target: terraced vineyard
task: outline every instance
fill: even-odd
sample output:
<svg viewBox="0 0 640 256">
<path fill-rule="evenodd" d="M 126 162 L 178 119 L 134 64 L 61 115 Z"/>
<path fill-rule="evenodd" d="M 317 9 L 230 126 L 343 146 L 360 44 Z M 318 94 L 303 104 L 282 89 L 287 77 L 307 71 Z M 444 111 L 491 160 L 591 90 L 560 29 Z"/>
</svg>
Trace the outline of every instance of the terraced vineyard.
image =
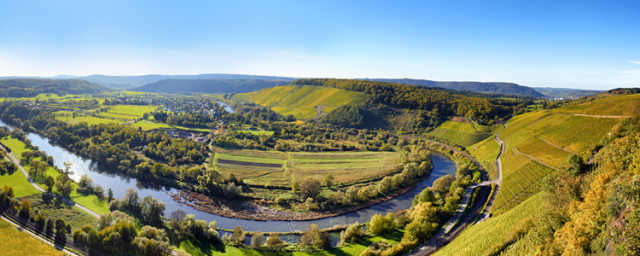
<svg viewBox="0 0 640 256">
<path fill-rule="evenodd" d="M 485 139 L 491 136 L 492 133 L 497 129 L 502 127 L 498 125 L 494 126 L 486 126 L 477 124 L 471 121 L 466 121 L 446 121 L 429 133 L 442 141 L 467 147 Z"/>
<path fill-rule="evenodd" d="M 534 216 L 541 210 L 544 205 L 545 195 L 543 191 L 532 196 L 528 199 L 508 212 L 499 216 L 469 227 L 459 236 L 450 243 L 432 255 L 483 255 L 495 244 L 503 241 L 508 232 L 523 218 L 530 218 Z"/>
<path fill-rule="evenodd" d="M 292 115 L 299 119 L 304 119 L 316 117 L 318 113 L 328 113 L 340 106 L 363 101 L 367 96 L 361 93 L 326 87 L 308 86 L 275 86 L 277 87 L 266 88 L 256 92 L 236 94 L 233 99 L 255 103 L 270 108 L 274 111 L 284 115 Z"/>
<path fill-rule="evenodd" d="M 552 110 L 545 110 L 522 114 L 511 119 L 507 124 L 507 128 L 501 133 L 500 137 L 505 143 L 505 152 L 502 157 L 503 173 L 503 183 L 492 211 L 495 214 L 503 213 L 539 191 L 539 181 L 545 176 L 555 169 L 562 169 L 567 158 L 572 154 L 580 155 L 586 158 L 594 148 L 623 118 L 609 115 L 624 115 L 629 114 L 635 103 L 631 100 L 640 98 L 636 95 L 616 95 L 605 97 L 599 96 L 599 98 L 575 105 Z M 468 147 L 469 151 L 479 159 L 491 170 L 490 164 L 497 155 L 498 147 L 491 137 L 483 141 Z M 603 106 L 611 107 L 607 111 Z"/>
</svg>

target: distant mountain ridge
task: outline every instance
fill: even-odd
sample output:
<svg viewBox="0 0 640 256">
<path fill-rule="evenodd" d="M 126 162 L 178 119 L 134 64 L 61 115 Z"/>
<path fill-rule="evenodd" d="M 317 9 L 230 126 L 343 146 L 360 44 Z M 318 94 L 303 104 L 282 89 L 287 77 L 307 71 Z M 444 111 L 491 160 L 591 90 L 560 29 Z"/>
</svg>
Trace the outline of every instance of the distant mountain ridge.
<svg viewBox="0 0 640 256">
<path fill-rule="evenodd" d="M 579 98 L 585 96 L 589 96 L 600 93 L 605 92 L 606 91 L 592 90 L 573 89 L 567 88 L 562 88 L 540 87 L 534 87 L 532 88 L 544 95 L 548 98 L 553 98 L 574 99 Z"/>
<path fill-rule="evenodd" d="M 154 74 L 138 76 L 120 76 L 98 75 L 92 75 L 78 78 L 113 88 L 128 89 L 136 88 L 138 87 L 168 79 L 177 80 L 197 80 L 212 79 L 235 80 L 235 79 L 242 80 L 254 80 L 277 81 L 292 81 L 296 79 L 290 77 L 268 76 L 235 74 L 215 74 L 184 75 L 160 75 Z"/>
<path fill-rule="evenodd" d="M 421 79 L 399 78 L 373 78 L 360 80 L 380 81 L 431 87 L 436 87 L 460 91 L 469 91 L 478 93 L 521 96 L 540 98 L 563 98 L 568 99 L 591 95 L 599 93 L 604 91 L 560 88 L 536 87 L 529 87 L 507 82 L 478 82 L 470 81 L 466 82 L 452 81 L 448 82 L 444 81 L 437 81 Z M 139 91 L 150 91 L 154 90 L 143 86 L 165 80 L 245 80 L 282 81 L 289 82 L 293 81 L 297 78 L 291 77 L 234 74 L 210 73 L 208 74 L 186 75 L 164 75 L 154 74 L 135 76 L 118 76 L 102 75 L 98 74 L 86 76 L 62 75 L 51 77 L 20 77 L 16 76 L 8 77 L 0 77 L 0 79 L 47 79 L 60 80 L 81 79 L 110 88 L 130 90 L 136 88 L 144 88 Z M 189 93 L 188 88 L 181 89 L 181 93 Z M 265 87 L 254 84 L 258 90 Z M 206 90 L 201 87 L 198 91 L 191 92 L 202 92 L 199 90 Z M 230 84 L 237 84 L 242 82 L 234 82 Z M 276 85 L 282 85 L 279 81 Z M 163 92 L 168 92 L 166 88 Z M 164 82 L 160 84 L 165 84 L 168 82 Z"/>
<path fill-rule="evenodd" d="M 61 95 L 68 94 L 93 94 L 108 91 L 109 89 L 100 85 L 83 80 L 77 79 L 2 79 L 0 82 L 0 97 L 32 97 L 42 93 L 53 93 Z"/>
<path fill-rule="evenodd" d="M 519 85 L 514 83 L 498 82 L 474 82 L 438 81 L 415 79 L 410 79 L 406 78 L 402 79 L 379 79 L 368 79 L 370 80 L 404 84 L 417 85 L 431 87 L 437 87 L 461 91 L 470 91 L 483 93 L 496 94 L 512 95 L 533 97 L 536 98 L 544 97 L 546 96 L 530 87 Z"/>
<path fill-rule="evenodd" d="M 155 82 L 133 89 L 135 91 L 159 93 L 174 93 L 178 94 L 201 93 L 244 93 L 256 91 L 266 88 L 271 87 L 288 84 L 291 81 L 275 80 L 247 79 L 166 79 Z"/>
</svg>

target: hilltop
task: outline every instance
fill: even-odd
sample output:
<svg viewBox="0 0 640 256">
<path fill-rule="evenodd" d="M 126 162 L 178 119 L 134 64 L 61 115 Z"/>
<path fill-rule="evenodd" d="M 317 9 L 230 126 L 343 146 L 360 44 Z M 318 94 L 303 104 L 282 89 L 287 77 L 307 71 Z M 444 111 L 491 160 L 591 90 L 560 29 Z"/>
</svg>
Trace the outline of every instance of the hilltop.
<svg viewBox="0 0 640 256">
<path fill-rule="evenodd" d="M 69 94 L 93 94 L 108 91 L 109 89 L 94 83 L 91 83 L 84 80 L 76 79 L 63 80 L 47 79 L 5 79 L 0 81 L 0 96 L 5 97 L 32 97 L 42 93 L 52 93 L 60 95 Z"/>
<path fill-rule="evenodd" d="M 605 91 L 591 90 L 585 90 L 577 89 L 563 88 L 541 87 L 533 87 L 533 89 L 541 93 L 547 98 L 552 98 L 575 99 L 586 96 L 589 96 L 604 92 Z"/>
<path fill-rule="evenodd" d="M 469 91 L 481 93 L 511 95 L 537 98 L 546 96 L 531 88 L 513 83 L 497 82 L 475 82 L 471 81 L 467 82 L 445 81 L 437 81 L 405 78 L 403 79 L 372 79 L 370 80 L 395 83 L 415 85 L 430 87 L 436 87 L 462 91 Z"/>
<path fill-rule="evenodd" d="M 284 115 L 292 115 L 299 119 L 303 119 L 317 117 L 325 113 L 329 113 L 339 107 L 358 102 L 362 102 L 367 98 L 365 94 L 333 88 L 313 86 L 276 86 L 278 87 L 267 88 L 254 92 L 242 94 L 236 94 L 233 99 L 250 102 L 270 108 L 274 111 Z"/>
</svg>

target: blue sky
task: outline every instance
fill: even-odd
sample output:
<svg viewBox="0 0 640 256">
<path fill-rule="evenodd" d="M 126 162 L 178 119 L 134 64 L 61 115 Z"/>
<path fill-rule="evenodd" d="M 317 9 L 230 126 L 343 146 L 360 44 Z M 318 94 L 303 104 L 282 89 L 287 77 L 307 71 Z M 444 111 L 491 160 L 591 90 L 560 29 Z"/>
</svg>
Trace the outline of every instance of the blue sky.
<svg viewBox="0 0 640 256">
<path fill-rule="evenodd" d="M 502 81 L 519 83 L 524 85 L 594 89 L 640 86 L 640 1 L 393 1 L 69 1 L 0 1 L 0 76 L 39 76 L 104 74 L 115 75 L 224 73 L 271 75 L 303 77 L 376 78 L 409 78 L 454 81 Z"/>
</svg>

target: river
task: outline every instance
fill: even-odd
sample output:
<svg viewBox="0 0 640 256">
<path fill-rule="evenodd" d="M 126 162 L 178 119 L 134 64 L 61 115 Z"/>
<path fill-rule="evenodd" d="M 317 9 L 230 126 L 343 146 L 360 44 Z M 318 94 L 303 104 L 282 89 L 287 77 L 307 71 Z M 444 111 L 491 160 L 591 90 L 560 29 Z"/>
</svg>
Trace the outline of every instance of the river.
<svg viewBox="0 0 640 256">
<path fill-rule="evenodd" d="M 455 163 L 443 155 L 432 154 L 433 170 L 429 176 L 418 183 L 414 189 L 391 200 L 384 202 L 353 212 L 338 216 L 315 220 L 303 221 L 258 221 L 230 218 L 207 213 L 196 210 L 191 207 L 178 203 L 171 198 L 171 194 L 176 193 L 177 189 L 157 186 L 142 185 L 134 178 L 123 175 L 111 173 L 107 170 L 98 170 L 90 160 L 84 159 L 58 146 L 52 144 L 45 138 L 35 133 L 27 133 L 27 137 L 33 145 L 54 158 L 54 163 L 58 168 L 65 169 L 65 162 L 71 163 L 70 168 L 73 173 L 70 177 L 77 182 L 84 173 L 93 180 L 94 184 L 102 186 L 105 191 L 111 187 L 116 198 L 122 198 L 127 188 L 134 188 L 141 198 L 149 195 L 165 203 L 166 207 L 165 216 L 169 217 L 170 213 L 179 209 L 189 214 L 194 214 L 198 220 L 217 221 L 217 226 L 224 229 L 232 229 L 240 225 L 245 231 L 278 232 L 305 231 L 311 224 L 316 224 L 322 229 L 340 225 L 350 224 L 357 221 L 361 223 L 367 222 L 373 214 L 384 214 L 398 210 L 411 208 L 413 197 L 434 182 L 438 178 L 448 174 L 454 175 L 456 170 Z M 0 120 L 0 125 L 8 126 Z"/>
<path fill-rule="evenodd" d="M 236 111 L 229 105 L 221 101 L 216 101 L 216 103 L 224 108 L 225 110 L 226 111 L 230 113 L 236 113 Z"/>
</svg>

